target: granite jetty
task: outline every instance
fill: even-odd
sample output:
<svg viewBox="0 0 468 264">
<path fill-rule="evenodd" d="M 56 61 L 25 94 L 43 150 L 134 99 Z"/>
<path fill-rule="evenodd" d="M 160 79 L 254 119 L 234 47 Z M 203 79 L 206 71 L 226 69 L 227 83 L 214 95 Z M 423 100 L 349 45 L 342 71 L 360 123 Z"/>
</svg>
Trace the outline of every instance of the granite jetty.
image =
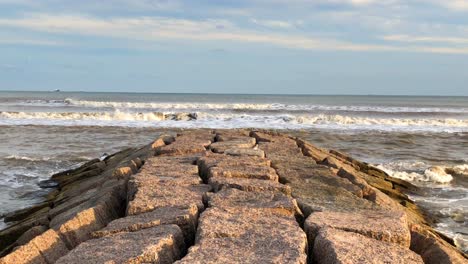
<svg viewBox="0 0 468 264">
<path fill-rule="evenodd" d="M 41 183 L 46 187 L 53 187 L 44 202 L 6 215 L 4 221 L 12 223 L 0 233 L 1 264 L 42 263 L 274 263 L 468 263 L 468 259 L 453 246 L 453 241 L 431 229 L 431 219 L 404 194 L 418 189 L 407 182 L 389 177 L 385 172 L 337 151 L 319 148 L 299 138 L 268 131 L 226 130 L 194 130 L 180 133 L 176 136 L 164 135 L 142 148 L 130 148 L 101 159 L 92 160 L 78 168 L 53 175 L 49 181 Z"/>
</svg>

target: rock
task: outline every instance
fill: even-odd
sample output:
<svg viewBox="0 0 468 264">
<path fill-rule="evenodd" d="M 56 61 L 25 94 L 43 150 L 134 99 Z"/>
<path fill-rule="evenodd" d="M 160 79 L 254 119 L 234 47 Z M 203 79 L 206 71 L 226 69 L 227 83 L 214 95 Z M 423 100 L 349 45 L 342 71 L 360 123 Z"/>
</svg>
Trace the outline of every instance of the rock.
<svg viewBox="0 0 468 264">
<path fill-rule="evenodd" d="M 155 186 L 142 186 L 138 188 L 134 196 L 129 198 L 127 209 L 127 215 L 134 215 L 148 212 L 161 207 L 180 206 L 189 207 L 193 204 L 196 204 L 200 211 L 204 208 L 202 200 L 203 194 L 211 190 L 211 186 L 207 185 L 197 185 L 185 186 L 167 185 L 163 186 L 159 185 L 157 189 Z"/>
<path fill-rule="evenodd" d="M 185 243 L 188 245 L 192 244 L 194 239 L 197 225 L 198 215 L 198 207 L 194 204 L 188 208 L 180 207 L 166 207 L 158 208 L 150 212 L 137 215 L 126 216 L 126 217 L 117 219 L 109 223 L 105 228 L 95 232 L 91 235 L 95 238 L 98 238 L 124 232 L 133 232 L 157 226 L 172 224 L 174 224 L 180 227 L 185 238 Z"/>
<path fill-rule="evenodd" d="M 0 264 L 17 264 L 42 263 L 53 263 L 61 257 L 68 253 L 68 249 L 62 241 L 56 232 L 52 230 L 49 230 L 44 233 L 36 237 L 26 244 L 17 248 L 11 253 L 0 260 Z"/>
<path fill-rule="evenodd" d="M 411 228 L 411 250 L 412 250 L 420 255 L 426 264 L 464 264 L 468 263 L 468 260 L 462 256 L 458 250 L 436 235 L 430 231 L 428 227 L 417 225 L 413 225 Z"/>
<path fill-rule="evenodd" d="M 287 246 L 292 246 L 290 240 L 286 241 L 276 240 L 247 240 L 236 238 L 220 238 L 218 239 L 205 239 L 190 248 L 188 254 L 179 261 L 174 262 L 177 264 L 214 264 L 223 263 L 227 264 L 250 263 L 277 263 L 306 264 L 306 254 L 301 252 L 301 249 L 296 244 L 296 248 L 291 249 Z"/>
<path fill-rule="evenodd" d="M 238 138 L 233 140 L 227 141 L 216 142 L 211 144 L 210 147 L 211 150 L 216 153 L 224 153 L 227 149 L 236 148 L 252 148 L 255 146 L 256 142 L 257 141 L 253 138 L 249 137 L 246 137 L 242 138 Z"/>
<path fill-rule="evenodd" d="M 212 167 L 208 169 L 208 178 L 215 177 L 237 178 L 256 179 L 268 180 L 277 182 L 279 178 L 274 169 L 270 167 L 262 166 L 264 167 L 256 166 L 250 166 L 246 165 L 244 166 L 220 166 Z"/>
<path fill-rule="evenodd" d="M 15 223 L 0 231 L 0 247 L 2 254 L 12 248 L 12 244 L 22 235 L 28 230 L 34 226 L 43 225 L 49 225 L 49 220 L 46 213 L 39 216 L 29 217 L 17 223 Z"/>
<path fill-rule="evenodd" d="M 59 183 L 54 180 L 43 180 L 41 181 L 40 181 L 38 185 L 39 185 L 40 188 L 57 188 L 59 185 Z"/>
<path fill-rule="evenodd" d="M 360 210 L 362 211 L 350 212 L 314 212 L 305 220 L 305 230 L 308 236 L 310 245 L 313 245 L 315 238 L 322 229 L 327 228 L 337 229 L 348 232 L 358 233 L 367 237 L 382 241 L 398 244 L 403 247 L 409 248 L 411 235 L 408 226 L 406 214 L 400 212 L 381 210 Z"/>
<path fill-rule="evenodd" d="M 56 263 L 61 264 L 103 263 L 154 263 L 169 264 L 180 258 L 185 247 L 182 233 L 179 227 L 175 225 L 165 225 L 146 229 L 136 232 L 122 233 L 97 239 L 90 240 L 81 244 L 67 255 L 59 259 Z"/>
<path fill-rule="evenodd" d="M 327 228 L 319 232 L 315 240 L 313 247 L 313 259 L 317 264 L 326 263 L 399 263 L 424 263 L 419 255 L 409 250 L 394 244 L 372 239 L 359 234 L 339 230 L 331 228 Z"/>
<path fill-rule="evenodd" d="M 200 158 L 197 163 L 198 163 L 200 173 L 202 177 L 206 177 L 208 174 L 208 170 L 213 167 L 235 167 L 252 166 L 256 166 L 269 167 L 271 163 L 266 159 L 256 157 L 234 156 L 229 156 L 217 154 L 211 154 Z"/>
<path fill-rule="evenodd" d="M 40 235 L 46 231 L 47 231 L 48 227 L 43 225 L 38 225 L 40 226 L 36 226 L 32 227 L 27 231 L 21 235 L 15 243 L 16 246 L 21 246 L 26 244 L 34 238 Z"/>
<path fill-rule="evenodd" d="M 211 251 L 217 253 L 218 257 L 210 254 L 214 258 L 220 260 L 229 256 L 245 256 L 244 261 L 248 262 L 261 259 L 265 261 L 274 261 L 278 263 L 305 263 L 306 257 L 307 243 L 305 234 L 300 228 L 294 218 L 276 216 L 267 214 L 263 211 L 256 210 L 252 208 L 246 209 L 229 209 L 209 208 L 201 215 L 196 239 L 197 243 L 184 260 L 184 261 L 195 260 L 203 262 L 211 260 L 207 258 L 204 245 L 205 241 L 225 240 L 220 244 L 209 242 L 211 245 Z M 222 249 L 226 247 L 231 247 L 229 251 Z"/>
<path fill-rule="evenodd" d="M 218 142 L 234 140 L 240 138 L 250 137 L 249 136 L 250 131 L 239 129 L 241 130 L 216 130 L 216 132 L 215 141 Z"/>
<path fill-rule="evenodd" d="M 255 210 L 264 210 L 269 214 L 273 214 L 283 216 L 296 217 L 301 218 L 302 214 L 299 209 L 296 201 L 289 196 L 282 193 L 264 191 L 266 192 L 248 192 L 230 188 L 224 189 L 216 193 L 207 193 L 205 197 L 206 203 L 210 208 L 220 208 L 224 209 L 229 208 L 235 208 L 240 209 L 247 208 L 251 208 Z"/>
<path fill-rule="evenodd" d="M 324 160 L 326 158 L 330 156 L 328 152 L 328 151 L 325 150 L 314 146 L 305 140 L 299 139 L 297 141 L 298 146 L 302 149 L 302 151 L 306 157 L 307 156 L 312 157 L 316 162 L 320 162 Z"/>
<path fill-rule="evenodd" d="M 133 173 L 132 169 L 129 167 L 121 167 L 116 169 L 115 169 L 112 176 L 113 177 L 116 179 L 120 180 L 123 179 L 128 179 Z"/>
<path fill-rule="evenodd" d="M 209 184 L 213 187 L 213 191 L 217 192 L 225 188 L 233 188 L 238 189 L 243 191 L 254 192 L 270 191 L 271 192 L 280 192 L 290 196 L 291 192 L 291 187 L 273 181 L 253 179 L 231 178 L 217 177 L 213 177 L 209 179 Z"/>
<path fill-rule="evenodd" d="M 5 214 L 3 219 L 5 223 L 23 220 L 24 219 L 30 217 L 34 214 L 40 214 L 47 213 L 47 212 L 50 208 L 49 209 L 49 204 L 48 202 L 44 202 L 32 206 L 27 208 L 22 209 L 9 213 Z"/>
<path fill-rule="evenodd" d="M 240 148 L 230 148 L 226 150 L 225 149 L 224 154 L 234 156 L 251 156 L 256 157 L 265 158 L 265 154 L 263 150 L 256 149 Z"/>
<path fill-rule="evenodd" d="M 376 209 L 380 207 L 364 199 L 360 198 L 348 191 L 342 188 L 325 184 L 318 182 L 311 182 L 307 180 L 298 180 L 286 184 L 292 189 L 292 195 L 297 201 L 301 210 L 306 217 L 313 212 L 328 211 L 351 212 L 364 209 Z"/>
</svg>

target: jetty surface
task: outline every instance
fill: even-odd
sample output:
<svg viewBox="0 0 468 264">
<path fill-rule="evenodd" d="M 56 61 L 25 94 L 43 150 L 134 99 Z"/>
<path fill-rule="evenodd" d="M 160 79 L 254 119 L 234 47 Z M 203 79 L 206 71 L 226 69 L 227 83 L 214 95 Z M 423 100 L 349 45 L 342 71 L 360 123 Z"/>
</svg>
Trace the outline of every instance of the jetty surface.
<svg viewBox="0 0 468 264">
<path fill-rule="evenodd" d="M 5 221 L 13 224 L 0 232 L 1 264 L 36 263 L 40 264 L 99 263 L 432 263 L 468 263 L 467 258 L 452 245 L 452 241 L 434 231 L 430 226 L 430 219 L 404 194 L 418 189 L 409 183 L 389 177 L 385 172 L 337 151 L 319 148 L 304 140 L 275 132 L 242 130 L 195 130 L 180 133 L 176 136 L 164 135 L 142 148 L 130 148 L 101 159 L 93 160 L 78 168 L 53 175 L 43 186 L 55 187 L 40 204 L 6 215 Z"/>
</svg>

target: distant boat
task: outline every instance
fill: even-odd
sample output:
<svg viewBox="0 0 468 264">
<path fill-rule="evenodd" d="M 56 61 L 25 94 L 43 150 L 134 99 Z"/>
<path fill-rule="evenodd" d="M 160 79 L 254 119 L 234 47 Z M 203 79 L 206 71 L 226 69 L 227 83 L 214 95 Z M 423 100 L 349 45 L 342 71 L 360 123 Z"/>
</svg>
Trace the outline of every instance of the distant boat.
<svg viewBox="0 0 468 264">
<path fill-rule="evenodd" d="M 60 92 L 60 89 L 56 89 L 54 90 L 52 91 L 54 92 Z"/>
</svg>

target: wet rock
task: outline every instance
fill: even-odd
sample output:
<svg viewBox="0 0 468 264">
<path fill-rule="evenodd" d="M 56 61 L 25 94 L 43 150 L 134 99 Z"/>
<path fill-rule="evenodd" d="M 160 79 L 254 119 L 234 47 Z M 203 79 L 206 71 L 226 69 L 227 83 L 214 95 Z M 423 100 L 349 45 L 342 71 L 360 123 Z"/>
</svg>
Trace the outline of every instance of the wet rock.
<svg viewBox="0 0 468 264">
<path fill-rule="evenodd" d="M 187 121 L 196 120 L 198 115 L 196 114 L 198 113 L 173 113 L 169 114 L 164 114 L 164 120 L 168 120 L 183 121 Z"/>
<path fill-rule="evenodd" d="M 409 250 L 392 243 L 383 242 L 378 240 L 372 239 L 362 235 L 330 228 L 326 228 L 318 233 L 313 246 L 313 258 L 315 262 L 319 264 L 324 263 L 395 263 L 424 263 L 420 256 Z"/>
<path fill-rule="evenodd" d="M 330 156 L 327 150 L 320 148 L 317 147 L 304 140 L 300 139 L 297 139 L 297 143 L 300 148 L 301 148 L 304 155 L 311 157 L 317 162 L 320 162 Z"/>
<path fill-rule="evenodd" d="M 397 244 L 403 247 L 409 248 L 410 244 L 410 233 L 407 221 L 406 214 L 400 212 L 380 210 L 381 211 L 373 210 L 363 210 L 350 213 L 348 212 L 313 212 L 306 220 L 305 225 L 305 229 L 309 239 L 309 242 L 312 246 L 315 238 L 321 230 L 328 227 L 345 231 L 357 233 L 374 239 Z"/>
<path fill-rule="evenodd" d="M 224 151 L 224 154 L 234 156 L 250 156 L 264 158 L 265 156 L 265 154 L 263 150 L 256 149 L 238 148 L 231 148 Z"/>
<path fill-rule="evenodd" d="M 57 188 L 59 185 L 59 183 L 53 180 L 43 180 L 38 183 L 38 184 L 40 188 Z"/>
<path fill-rule="evenodd" d="M 124 179 L 128 179 L 133 173 L 132 169 L 129 167 L 120 167 L 122 168 L 118 168 L 113 172 L 112 177 L 119 180 Z"/>
<path fill-rule="evenodd" d="M 12 244 L 23 234 L 32 227 L 42 225 L 49 225 L 49 220 L 46 214 L 42 214 L 38 216 L 29 217 L 2 230 L 0 230 L 0 247 L 2 255 L 7 252 L 12 248 Z"/>
<path fill-rule="evenodd" d="M 42 263 L 53 263 L 61 257 L 68 253 L 68 249 L 62 241 L 56 232 L 52 230 L 49 230 L 44 233 L 34 238 L 26 244 L 17 248 L 11 253 L 0 260 L 0 264 L 17 264 Z"/>
<path fill-rule="evenodd" d="M 468 263 L 468 260 L 460 254 L 460 252 L 455 248 L 430 231 L 428 227 L 417 225 L 413 225 L 411 228 L 411 250 L 412 250 L 420 255 L 426 264 L 464 264 Z"/>
<path fill-rule="evenodd" d="M 15 243 L 15 246 L 19 246 L 27 244 L 30 241 L 34 238 L 40 235 L 49 229 L 47 228 L 49 227 L 42 225 L 38 226 L 35 226 L 31 228 L 27 231 L 21 235 Z"/>
<path fill-rule="evenodd" d="M 19 221 L 32 216 L 34 214 L 39 214 L 46 213 L 50 208 L 49 209 L 49 204 L 48 202 L 44 202 L 39 204 L 30 207 L 18 210 L 4 215 L 4 222 L 6 223 L 8 222 Z"/>
<path fill-rule="evenodd" d="M 214 207 L 221 208 L 235 208 L 240 209 L 247 208 L 251 208 L 255 210 L 264 210 L 268 213 L 282 216 L 297 217 L 302 217 L 302 214 L 299 209 L 296 201 L 289 196 L 282 193 L 264 191 L 266 192 L 248 192 L 230 188 L 224 189 L 216 193 L 207 193 L 205 198 L 207 206 L 214 208 Z"/>
<path fill-rule="evenodd" d="M 61 264 L 101 263 L 154 263 L 169 264 L 180 258 L 184 248 L 183 236 L 179 227 L 175 225 L 166 225 L 146 229 L 136 232 L 122 233 L 97 239 L 90 240 L 81 244 L 67 255 L 59 259 L 56 263 Z"/>
<path fill-rule="evenodd" d="M 213 177 L 209 179 L 209 184 L 213 187 L 213 191 L 217 192 L 225 188 L 232 188 L 250 192 L 260 192 L 265 191 L 276 192 L 280 192 L 290 196 L 291 190 L 290 186 L 284 185 L 274 181 L 263 180 L 253 179 L 231 178 L 226 178 L 222 177 L 218 178 L 217 177 Z"/>
</svg>

